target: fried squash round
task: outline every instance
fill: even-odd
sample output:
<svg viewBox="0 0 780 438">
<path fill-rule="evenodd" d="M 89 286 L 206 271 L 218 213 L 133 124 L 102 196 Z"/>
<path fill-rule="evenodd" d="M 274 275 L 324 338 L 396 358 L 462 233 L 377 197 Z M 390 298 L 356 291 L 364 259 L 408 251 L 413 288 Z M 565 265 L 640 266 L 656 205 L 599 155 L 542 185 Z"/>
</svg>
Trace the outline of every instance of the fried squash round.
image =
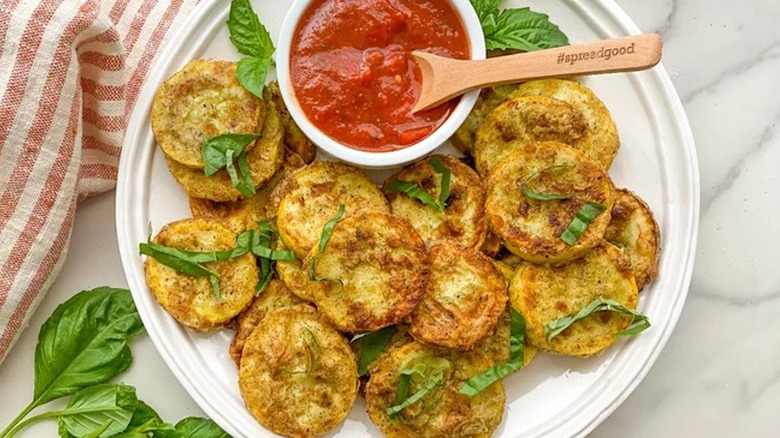
<svg viewBox="0 0 780 438">
<path fill-rule="evenodd" d="M 236 66 L 235 62 L 201 59 L 190 62 L 180 71 L 167 80 L 157 91 L 152 102 L 151 123 L 156 141 L 169 159 L 183 166 L 197 170 L 205 167 L 201 151 L 204 140 L 223 134 L 233 133 L 237 134 L 260 133 L 266 116 L 266 107 L 263 102 L 244 88 L 238 81 L 235 74 Z M 254 144 L 249 144 L 246 151 L 250 151 Z"/>
<path fill-rule="evenodd" d="M 314 161 L 317 151 L 315 146 L 311 140 L 306 136 L 292 118 L 282 97 L 278 82 L 274 81 L 267 84 L 263 90 L 264 98 L 267 102 L 270 100 L 274 102 L 279 113 L 284 130 L 284 142 L 287 148 L 300 156 L 303 161 L 308 164 Z"/>
<path fill-rule="evenodd" d="M 246 341 L 253 331 L 266 316 L 276 310 L 286 307 L 304 304 L 306 303 L 294 295 L 289 291 L 282 282 L 276 279 L 272 279 L 268 284 L 263 292 L 252 300 L 251 304 L 236 317 L 236 330 L 229 348 L 230 355 L 234 362 L 239 366 L 243 349 Z"/>
<path fill-rule="evenodd" d="M 337 223 L 323 252 L 316 247 L 304 261 L 303 266 L 312 267 L 314 275 L 327 287 L 313 289 L 315 302 L 319 310 L 341 331 L 351 333 L 375 331 L 398 322 L 410 314 L 422 297 L 429 274 L 429 260 L 425 244 L 412 226 L 402 218 L 378 211 L 363 210 Z"/>
<path fill-rule="evenodd" d="M 658 266 L 661 248 L 660 232 L 651 210 L 643 200 L 628 190 L 619 188 L 612 212 L 611 220 L 606 230 L 605 239 L 619 247 L 629 257 L 635 277 L 638 289 L 641 290 L 658 275 Z"/>
<path fill-rule="evenodd" d="M 342 163 L 334 162 L 316 161 L 295 173 L 285 184 L 286 191 L 279 204 L 277 220 L 280 235 L 286 245 L 300 258 L 304 258 L 320 240 L 323 227 L 337 212 L 341 203 L 345 205 L 345 218 L 363 209 L 370 209 L 389 213 L 387 201 L 381 191 L 356 168 Z"/>
<path fill-rule="evenodd" d="M 292 293 L 301 299 L 307 302 L 314 302 L 314 289 L 319 289 L 323 291 L 327 288 L 327 283 L 310 280 L 308 266 L 304 266 L 302 261 L 297 258 L 294 260 L 280 260 L 276 262 L 276 271 L 279 278 Z M 289 250 L 279 238 L 276 242 L 276 249 L 283 251 Z"/>
<path fill-rule="evenodd" d="M 614 200 L 613 185 L 605 169 L 576 150 L 563 144 L 551 142 L 528 143 L 510 154 L 494 171 L 488 181 L 486 209 L 489 224 L 492 230 L 502 238 L 507 249 L 524 259 L 536 263 L 549 263 L 558 264 L 577 258 L 601 242 L 610 219 L 610 213 Z M 582 207 L 589 202 L 605 205 L 606 209 L 593 220 L 574 244 L 568 245 L 561 237 Z M 527 193 L 567 196 L 565 199 L 537 200 Z"/>
<path fill-rule="evenodd" d="M 234 232 L 238 233 L 255 228 L 258 221 L 268 219 L 267 206 L 274 190 L 283 177 L 306 165 L 297 154 L 286 152 L 283 164 L 279 171 L 262 188 L 258 189 L 256 195 L 250 198 L 229 202 L 216 202 L 204 199 L 189 197 L 189 205 L 192 216 L 196 218 L 205 218 L 219 220 Z"/>
<path fill-rule="evenodd" d="M 180 273 L 151 257 L 147 257 L 144 264 L 146 282 L 155 298 L 166 311 L 184 326 L 197 331 L 209 331 L 222 327 L 243 310 L 251 302 L 258 279 L 258 271 L 253 254 L 245 254 L 239 257 L 224 261 L 205 263 L 204 267 L 218 273 L 221 299 L 217 300 L 208 277 L 193 277 Z M 204 219 L 189 219 L 171 223 L 162 228 L 153 240 L 154 243 L 184 250 L 202 252 L 232 250 L 235 246 L 236 234 L 218 222 Z"/>
<path fill-rule="evenodd" d="M 609 168 L 620 146 L 620 142 L 616 126 L 608 110 L 604 104 L 590 89 L 575 81 L 562 79 L 542 79 L 527 82 L 521 85 L 510 97 L 527 96 L 544 96 L 568 103 L 583 114 L 592 137 L 592 149 L 582 151 L 588 156 L 606 168 Z"/>
<path fill-rule="evenodd" d="M 264 318 L 247 339 L 243 350 L 239 372 L 239 387 L 248 409 L 261 425 L 275 433 L 290 437 L 310 437 L 322 434 L 334 428 L 345 419 L 352 407 L 357 396 L 358 382 L 356 358 L 345 338 L 334 329 L 310 306 L 303 305 L 282 308 L 271 313 Z"/>
<path fill-rule="evenodd" d="M 476 250 L 464 247 L 453 242 L 443 241 L 431 247 L 429 252 L 431 263 L 430 274 L 423 298 L 411 314 L 410 333 L 414 338 L 431 345 L 467 351 L 492 334 L 499 318 L 506 307 L 507 299 L 507 284 L 502 274 L 488 257 Z"/>
<path fill-rule="evenodd" d="M 494 87 L 482 89 L 474 107 L 464 122 L 450 139 L 451 143 L 461 151 L 467 154 L 471 154 L 473 150 L 478 130 L 490 112 L 507 100 L 511 94 L 517 90 L 518 85 L 502 85 Z"/>
<path fill-rule="evenodd" d="M 480 351 L 460 352 L 432 347 L 415 342 L 407 345 L 380 359 L 374 368 L 366 388 L 366 399 L 370 418 L 385 436 L 392 438 L 409 438 L 448 437 L 455 438 L 478 437 L 490 437 L 500 423 L 503 415 L 506 396 L 501 382 L 494 383 L 473 397 L 459 393 L 458 389 L 462 383 L 493 366 L 493 361 Z M 398 389 L 402 371 L 416 369 L 409 379 L 408 395 L 414 394 L 435 377 L 441 377 L 441 381 L 416 402 L 403 409 L 392 420 L 386 411 L 398 403 Z"/>
<path fill-rule="evenodd" d="M 255 146 L 246 153 L 252 180 L 254 185 L 257 189 L 270 180 L 281 166 L 284 158 L 283 136 L 284 131 L 274 104 L 268 102 L 268 112 L 261 135 L 255 142 Z M 221 169 L 212 175 L 207 177 L 202 169 L 194 169 L 181 164 L 166 156 L 166 161 L 170 171 L 177 181 L 191 197 L 206 199 L 218 202 L 226 202 L 238 200 L 243 196 L 233 185 L 226 169 Z"/>
<path fill-rule="evenodd" d="M 489 257 L 494 257 L 498 255 L 503 247 L 503 242 L 500 237 L 493 232 L 488 228 L 486 235 L 486 237 L 481 246 L 480 250 Z"/>
<path fill-rule="evenodd" d="M 592 150 L 592 139 L 584 115 L 570 104 L 546 97 L 533 96 L 512 98 L 499 106 L 488 115 L 478 132 L 473 152 L 477 171 L 486 178 L 500 162 L 510 153 L 529 143 L 551 141 L 567 144 L 587 154 Z"/>
<path fill-rule="evenodd" d="M 479 248 L 484 241 L 487 233 L 487 227 L 484 211 L 485 194 L 481 179 L 477 173 L 455 157 L 436 155 L 409 165 L 388 179 L 384 187 L 393 214 L 403 217 L 409 221 L 419 233 L 428 246 L 437 241 L 452 240 L 471 248 Z M 436 201 L 440 198 L 442 177 L 429 162 L 434 158 L 439 160 L 451 173 L 449 195 L 443 214 L 432 206 L 425 204 L 402 193 L 388 192 L 387 188 L 394 181 L 403 181 L 416 184 L 431 195 Z"/>
<path fill-rule="evenodd" d="M 525 317 L 526 323 L 526 338 L 534 346 L 560 354 L 585 357 L 600 353 L 615 342 L 614 334 L 627 328 L 633 317 L 611 312 L 596 312 L 573 324 L 548 343 L 544 334 L 544 327 L 557 319 L 574 315 L 598 297 L 613 300 L 630 309 L 636 309 L 638 301 L 638 292 L 629 260 L 618 248 L 604 241 L 583 257 L 564 266 L 552 267 L 524 263 L 519 266 L 510 285 L 510 304 Z"/>
<path fill-rule="evenodd" d="M 495 333 L 477 345 L 474 349 L 480 351 L 487 355 L 492 361 L 494 366 L 505 364 L 510 362 L 511 356 L 510 352 L 511 332 L 511 319 L 510 308 L 508 305 L 504 312 L 502 312 L 495 329 Z M 524 366 L 527 366 L 537 354 L 538 349 L 530 344 L 526 337 L 524 348 Z"/>
</svg>

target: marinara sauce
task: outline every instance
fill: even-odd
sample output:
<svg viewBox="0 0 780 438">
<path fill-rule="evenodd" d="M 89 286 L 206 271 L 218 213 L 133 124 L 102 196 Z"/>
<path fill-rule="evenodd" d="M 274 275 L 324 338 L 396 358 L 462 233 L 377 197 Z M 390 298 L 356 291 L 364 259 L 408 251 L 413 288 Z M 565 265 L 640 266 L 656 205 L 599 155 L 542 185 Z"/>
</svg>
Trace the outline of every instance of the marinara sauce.
<svg viewBox="0 0 780 438">
<path fill-rule="evenodd" d="M 311 122 L 336 141 L 356 149 L 376 152 L 396 150 L 413 144 L 428 136 L 444 122 L 458 102 L 452 101 L 435 108 L 412 115 L 411 111 L 421 91 L 421 72 L 411 55 L 411 51 L 420 50 L 459 59 L 469 59 L 469 44 L 463 24 L 448 0 L 316 0 L 308 8 L 298 25 L 291 52 L 291 78 L 297 99 Z"/>
</svg>

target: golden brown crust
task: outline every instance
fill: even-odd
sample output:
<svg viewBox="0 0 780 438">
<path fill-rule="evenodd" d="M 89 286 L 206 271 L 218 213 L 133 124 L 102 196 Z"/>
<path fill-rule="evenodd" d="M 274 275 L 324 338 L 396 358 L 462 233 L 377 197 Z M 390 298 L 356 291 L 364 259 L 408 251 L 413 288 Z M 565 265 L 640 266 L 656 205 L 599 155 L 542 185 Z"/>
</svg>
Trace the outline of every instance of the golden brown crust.
<svg viewBox="0 0 780 438">
<path fill-rule="evenodd" d="M 550 267 L 525 263 L 520 265 L 510 285 L 510 297 L 512 306 L 524 316 L 526 323 L 526 338 L 534 346 L 561 354 L 587 357 L 601 352 L 614 343 L 616 333 L 628 327 L 632 317 L 611 312 L 596 312 L 572 325 L 548 343 L 544 335 L 544 327 L 555 320 L 573 315 L 599 297 L 615 301 L 630 309 L 635 309 L 638 301 L 637 289 L 629 260 L 619 249 L 604 241 L 583 257 L 561 267 Z"/>
<path fill-rule="evenodd" d="M 483 186 L 478 174 L 455 157 L 437 155 L 419 161 L 408 166 L 387 180 L 384 187 L 393 214 L 407 218 L 428 245 L 440 240 L 452 240 L 470 248 L 479 248 L 485 239 L 487 228 L 484 212 L 485 195 Z M 443 214 L 435 208 L 397 192 L 387 193 L 387 186 L 395 180 L 410 182 L 417 184 L 430 194 L 434 199 L 438 200 L 441 192 L 441 177 L 429 162 L 430 158 L 438 158 L 451 172 L 449 197 Z"/>
<path fill-rule="evenodd" d="M 422 297 L 429 273 L 428 253 L 422 240 L 412 226 L 404 219 L 383 212 L 363 210 L 340 222 L 336 225 L 324 251 L 320 254 L 316 247 L 304 261 L 304 266 L 310 266 L 312 257 L 316 256 L 314 267 L 316 277 L 326 284 L 326 288 L 313 290 L 315 301 L 318 308 L 340 331 L 352 333 L 374 331 L 398 322 L 410 314 Z"/>
<path fill-rule="evenodd" d="M 502 85 L 481 90 L 480 94 L 474 107 L 467 118 L 450 139 L 451 143 L 458 149 L 467 154 L 471 154 L 473 150 L 478 130 L 490 112 L 508 99 L 511 94 L 517 90 L 518 85 Z"/>
<path fill-rule="evenodd" d="M 307 302 L 314 302 L 314 289 L 319 289 L 324 291 L 327 286 L 324 282 L 313 281 L 309 279 L 309 275 L 308 266 L 304 266 L 302 260 L 296 258 L 295 260 L 285 261 L 281 260 L 276 262 L 276 271 L 279 278 L 292 293 L 301 299 Z M 276 240 L 276 249 L 281 250 L 289 250 L 280 239 Z"/>
<path fill-rule="evenodd" d="M 567 103 L 544 97 L 518 97 L 509 100 L 498 107 L 488 115 L 478 132 L 474 150 L 476 168 L 482 176 L 488 176 L 499 163 L 510 153 L 529 143 L 551 141 L 567 144 L 578 150 L 586 151 L 592 148 L 591 137 L 583 114 Z"/>
<path fill-rule="evenodd" d="M 261 321 L 270 313 L 281 308 L 306 303 L 290 292 L 281 281 L 274 279 L 269 282 L 264 291 L 253 299 L 249 306 L 245 309 L 235 318 L 236 322 L 236 331 L 229 348 L 230 355 L 234 362 L 239 366 L 242 353 L 246 340 Z"/>
<path fill-rule="evenodd" d="M 239 233 L 256 227 L 258 221 L 271 218 L 267 215 L 267 211 L 276 211 L 267 209 L 267 205 L 279 181 L 289 174 L 305 165 L 301 159 L 295 154 L 286 152 L 282 168 L 262 188 L 258 189 L 256 195 L 250 198 L 229 202 L 217 202 L 191 197 L 189 199 L 189 205 L 192 216 L 196 218 L 207 218 L 221 221 L 234 232 Z"/>
<path fill-rule="evenodd" d="M 605 168 L 609 168 L 620 146 L 619 138 L 616 126 L 608 110 L 604 104 L 590 89 L 575 81 L 562 79 L 542 79 L 527 82 L 521 85 L 510 97 L 525 96 L 544 96 L 568 103 L 583 114 L 592 137 L 592 148 L 588 150 L 582 150 L 587 156 L 604 166 Z"/>
<path fill-rule="evenodd" d="M 337 212 L 341 203 L 345 205 L 344 219 L 364 209 L 389 212 L 387 201 L 381 191 L 357 169 L 344 163 L 316 161 L 308 166 L 295 172 L 289 181 L 285 181 L 284 193 L 278 208 L 277 222 L 280 235 L 286 245 L 300 258 L 304 258 L 319 241 L 324 226 Z"/>
<path fill-rule="evenodd" d="M 208 331 L 216 329 L 226 324 L 249 304 L 252 299 L 258 279 L 258 271 L 254 256 L 249 253 L 239 257 L 224 261 L 206 263 L 205 267 L 218 274 L 221 296 L 221 300 L 217 300 L 208 277 L 191 277 L 180 273 L 151 257 L 147 257 L 144 265 L 146 282 L 155 298 L 166 311 L 184 326 L 197 331 Z M 229 250 L 235 247 L 235 234 L 218 222 L 201 219 L 189 219 L 171 223 L 162 228 L 152 241 L 158 244 L 190 251 L 220 251 Z"/>
<path fill-rule="evenodd" d="M 251 173 L 253 184 L 257 188 L 269 181 L 281 166 L 284 158 L 284 149 L 282 140 L 284 132 L 278 115 L 273 104 L 268 103 L 269 110 L 264 125 L 261 137 L 255 142 L 255 146 L 250 150 L 246 154 Z M 207 177 L 202 169 L 194 169 L 183 165 L 166 156 L 166 161 L 171 172 L 174 177 L 190 196 L 220 202 L 226 202 L 238 200 L 244 196 L 232 185 L 230 177 L 226 170 L 222 169 Z"/>
<path fill-rule="evenodd" d="M 490 437 L 501 421 L 506 397 L 502 384 L 498 381 L 473 397 L 459 393 L 458 389 L 463 382 L 491 367 L 494 362 L 480 351 L 460 352 L 432 347 L 415 342 L 407 345 L 382 358 L 372 372 L 366 390 L 368 413 L 371 419 L 384 435 L 391 438 L 466 437 Z M 391 421 L 385 410 L 397 404 L 397 394 L 401 370 L 424 365 L 423 377 L 415 373 L 410 379 L 409 394 L 413 394 L 435 375 L 441 372 L 443 380 L 434 387 L 420 400 L 404 409 Z"/>
<path fill-rule="evenodd" d="M 612 211 L 612 216 L 604 238 L 619 247 L 629 257 L 636 279 L 638 289 L 642 290 L 644 286 L 657 277 L 661 245 L 660 230 L 651 210 L 643 200 L 633 193 L 625 189 L 619 189 Z"/>
<path fill-rule="evenodd" d="M 266 113 L 266 108 L 262 101 L 245 89 L 238 81 L 235 75 L 236 66 L 235 62 L 200 59 L 192 61 L 166 81 L 156 92 L 152 105 L 152 128 L 156 141 L 169 159 L 185 167 L 202 170 L 204 166 L 201 151 L 203 141 L 222 134 L 233 133 L 239 134 L 260 133 Z M 247 146 L 247 150 L 251 150 L 254 144 Z"/>
<path fill-rule="evenodd" d="M 428 344 L 460 350 L 468 350 L 492 334 L 499 317 L 506 307 L 507 299 L 507 284 L 503 276 L 488 257 L 476 250 L 464 247 L 452 242 L 442 241 L 430 248 L 431 270 L 423 298 L 412 313 L 409 331 L 412 336 Z"/>
<path fill-rule="evenodd" d="M 492 230 L 502 238 L 507 249 L 526 260 L 536 263 L 562 263 L 580 256 L 600 243 L 610 219 L 609 213 L 614 201 L 613 185 L 604 168 L 586 157 L 580 152 L 563 144 L 551 142 L 529 143 L 508 155 L 494 171 L 488 181 L 488 198 L 486 204 L 488 222 Z M 560 238 L 578 212 L 588 201 L 603 204 L 607 210 L 595 218 L 576 242 L 570 246 Z M 524 183 L 534 192 L 545 194 L 552 193 L 570 195 L 568 199 L 542 201 L 531 199 L 525 195 L 522 187 Z"/>
<path fill-rule="evenodd" d="M 493 232 L 488 228 L 485 239 L 480 249 L 481 251 L 489 257 L 494 257 L 499 254 L 503 246 L 503 242 L 500 237 Z"/>
<path fill-rule="evenodd" d="M 267 84 L 264 88 L 264 99 L 271 100 L 275 103 L 280 115 L 282 124 L 284 127 L 284 142 L 286 147 L 301 157 L 306 164 L 313 162 L 316 156 L 316 148 L 312 141 L 306 136 L 292 118 L 281 95 L 278 82 L 274 81 Z"/>
<path fill-rule="evenodd" d="M 239 387 L 248 409 L 261 425 L 274 432 L 288 437 L 309 437 L 322 434 L 334 428 L 346 418 L 357 396 L 358 384 L 356 359 L 346 340 L 321 317 L 314 309 L 307 305 L 281 308 L 266 316 L 248 338 L 244 347 L 239 372 Z"/>
</svg>

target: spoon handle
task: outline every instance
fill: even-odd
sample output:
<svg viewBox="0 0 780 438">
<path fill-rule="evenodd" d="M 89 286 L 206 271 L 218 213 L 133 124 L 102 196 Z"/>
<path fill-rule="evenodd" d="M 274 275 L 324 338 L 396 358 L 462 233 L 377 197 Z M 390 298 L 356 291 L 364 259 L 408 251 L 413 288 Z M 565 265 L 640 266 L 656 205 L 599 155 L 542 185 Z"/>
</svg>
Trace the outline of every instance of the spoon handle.
<svg viewBox="0 0 780 438">
<path fill-rule="evenodd" d="M 414 53 L 423 71 L 423 82 L 422 93 L 414 111 L 430 108 L 470 90 L 540 78 L 634 71 L 650 69 L 660 61 L 662 53 L 662 38 L 656 34 L 643 34 L 512 55 L 476 61 L 470 60 L 456 60 L 418 52 Z"/>
</svg>

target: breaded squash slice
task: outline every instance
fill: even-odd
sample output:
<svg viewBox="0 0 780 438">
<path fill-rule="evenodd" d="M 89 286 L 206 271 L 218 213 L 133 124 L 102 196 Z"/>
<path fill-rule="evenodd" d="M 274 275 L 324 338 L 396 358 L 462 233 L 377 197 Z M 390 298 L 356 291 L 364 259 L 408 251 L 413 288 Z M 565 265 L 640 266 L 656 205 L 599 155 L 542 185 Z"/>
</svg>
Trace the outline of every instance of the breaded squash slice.
<svg viewBox="0 0 780 438">
<path fill-rule="evenodd" d="M 268 284 L 263 292 L 252 300 L 251 304 L 236 317 L 237 328 L 229 348 L 230 355 L 234 362 L 239 365 L 243 349 L 246 341 L 252 332 L 266 316 L 274 311 L 285 307 L 305 304 L 305 302 L 294 295 L 289 291 L 282 282 L 276 279 L 272 279 Z"/>
<path fill-rule="evenodd" d="M 485 193 L 479 174 L 453 156 L 435 155 L 409 165 L 386 181 L 384 187 L 393 214 L 403 217 L 413 225 L 427 245 L 444 240 L 452 240 L 470 248 L 479 248 L 484 241 L 487 233 L 487 226 L 484 214 Z M 442 177 L 428 161 L 438 159 L 451 173 L 448 198 L 443 214 L 432 206 L 425 204 L 402 193 L 388 191 L 388 186 L 394 181 L 403 181 L 416 184 L 438 201 L 440 196 Z"/>
<path fill-rule="evenodd" d="M 289 181 L 285 181 L 285 192 L 279 204 L 277 220 L 280 235 L 286 245 L 300 258 L 304 258 L 319 241 L 324 226 L 337 212 L 341 203 L 345 205 L 344 218 L 348 217 L 363 209 L 368 209 L 389 212 L 387 201 L 381 191 L 356 168 L 343 163 L 320 161 L 316 161 L 294 173 Z"/>
<path fill-rule="evenodd" d="M 290 291 L 302 300 L 309 302 L 314 302 L 314 289 L 319 289 L 324 291 L 327 287 L 327 283 L 309 280 L 309 266 L 304 266 L 302 260 L 297 258 L 294 260 L 280 260 L 276 262 L 276 271 L 279 278 Z M 289 250 L 279 238 L 276 242 L 276 249 L 284 251 Z"/>
<path fill-rule="evenodd" d="M 336 224 L 323 253 L 316 246 L 302 264 L 313 269 L 313 275 L 327 287 L 313 289 L 315 303 L 320 311 L 341 331 L 351 333 L 374 331 L 397 323 L 410 314 L 422 297 L 430 270 L 427 250 L 423 241 L 413 227 L 403 218 L 377 211 L 363 210 Z"/>
<path fill-rule="evenodd" d="M 507 306 L 499 318 L 495 329 L 495 333 L 477 345 L 474 349 L 480 351 L 487 355 L 493 362 L 493 366 L 509 363 L 511 358 L 510 350 L 511 334 L 511 322 L 510 307 Z M 524 349 L 524 366 L 528 365 L 538 352 L 538 349 L 530 344 L 526 338 Z"/>
<path fill-rule="evenodd" d="M 251 334 L 244 345 L 239 372 L 239 388 L 248 409 L 261 425 L 275 433 L 290 437 L 310 437 L 326 433 L 344 420 L 350 411 L 357 396 L 358 382 L 356 358 L 346 339 L 327 323 L 321 315 L 307 304 L 279 309 L 266 316 Z"/>
<path fill-rule="evenodd" d="M 474 107 L 464 122 L 461 126 L 450 139 L 451 143 L 462 152 L 468 154 L 472 153 L 476 139 L 477 132 L 489 113 L 508 99 L 510 95 L 516 91 L 518 87 L 517 85 L 503 85 L 481 90 L 480 94 Z"/>
<path fill-rule="evenodd" d="M 510 97 L 544 96 L 568 103 L 583 114 L 592 138 L 592 149 L 583 152 L 606 168 L 609 168 L 620 146 L 620 142 L 616 126 L 608 110 L 604 104 L 590 89 L 575 81 L 562 79 L 541 79 L 523 83 Z"/>
<path fill-rule="evenodd" d="M 274 81 L 267 84 L 263 90 L 264 99 L 275 103 L 280 116 L 282 124 L 284 128 L 284 142 L 287 148 L 299 155 L 304 162 L 308 164 L 314 161 L 316 154 L 316 148 L 312 141 L 306 136 L 292 118 L 281 95 L 278 82 Z"/>
<path fill-rule="evenodd" d="M 510 153 L 529 143 L 547 141 L 553 141 L 569 145 L 589 155 L 592 148 L 592 139 L 585 119 L 582 113 L 567 103 L 546 97 L 515 97 L 500 105 L 488 115 L 478 132 L 473 153 L 474 153 L 476 167 L 480 174 L 487 177 L 498 164 Z"/>
<path fill-rule="evenodd" d="M 275 107 L 272 103 L 267 103 L 269 109 L 260 138 L 255 141 L 255 146 L 246 153 L 253 183 L 256 188 L 263 186 L 281 167 L 284 157 L 283 137 L 284 131 Z M 227 169 L 221 169 L 212 175 L 207 177 L 202 169 L 194 169 L 181 164 L 166 156 L 166 161 L 172 174 L 177 181 L 191 197 L 206 199 L 218 202 L 226 202 L 238 200 L 244 196 L 232 185 Z"/>
<path fill-rule="evenodd" d="M 493 366 L 493 361 L 480 351 L 461 352 L 431 347 L 416 342 L 404 346 L 379 360 L 370 377 L 365 391 L 369 417 L 385 436 L 392 438 L 419 438 L 448 437 L 455 438 L 478 437 L 490 437 L 500 423 L 503 415 L 506 396 L 501 382 L 494 383 L 472 398 L 458 392 L 461 383 Z M 422 398 L 403 409 L 392 420 L 386 411 L 397 404 L 402 371 L 416 369 L 409 378 L 408 395 L 416 394 L 426 383 L 440 379 Z"/>
<path fill-rule="evenodd" d="M 236 66 L 234 62 L 205 59 L 198 59 L 192 61 L 166 81 L 157 91 L 152 102 L 151 124 L 156 141 L 169 159 L 183 166 L 197 170 L 205 167 L 201 152 L 203 141 L 222 134 L 234 133 L 238 134 L 261 133 L 267 109 L 263 102 L 244 88 L 235 77 Z M 247 151 L 251 150 L 255 143 L 247 145 Z"/>
<path fill-rule="evenodd" d="M 613 185 L 605 169 L 576 150 L 563 144 L 551 142 L 528 143 L 507 156 L 491 175 L 487 183 L 488 198 L 486 204 L 488 222 L 492 230 L 502 238 L 507 249 L 524 259 L 534 263 L 548 263 L 559 264 L 577 258 L 601 242 L 610 219 L 610 213 L 614 200 Z M 561 237 L 582 207 L 590 202 L 604 205 L 607 210 L 596 216 L 573 245 L 567 244 Z M 527 193 L 539 195 L 566 195 L 566 199 L 537 200 Z"/>
<path fill-rule="evenodd" d="M 431 345 L 461 350 L 469 350 L 493 333 L 498 320 L 506 307 L 507 299 L 507 284 L 502 274 L 488 257 L 476 250 L 464 247 L 453 242 L 441 241 L 431 247 L 429 252 L 431 263 L 430 274 L 423 298 L 412 313 L 409 331 L 414 338 Z"/>
<path fill-rule="evenodd" d="M 486 235 L 486 237 L 481 246 L 480 250 L 489 257 L 494 257 L 499 254 L 503 246 L 503 242 L 500 237 L 490 230 L 489 226 Z"/>
<path fill-rule="evenodd" d="M 254 295 L 254 291 L 258 281 L 258 271 L 255 258 L 252 254 L 247 254 L 229 260 L 206 263 L 205 267 L 218 274 L 221 300 L 217 300 L 208 277 L 191 277 L 176 271 L 151 257 L 147 257 L 144 264 L 146 282 L 155 298 L 166 311 L 184 326 L 197 331 L 209 331 L 222 327 L 249 305 Z M 203 219 L 189 219 L 171 223 L 162 228 L 152 241 L 159 244 L 183 250 L 203 252 L 232 250 L 236 245 L 236 234 L 217 221 Z"/>
<path fill-rule="evenodd" d="M 524 263 L 519 266 L 510 285 L 510 304 L 525 317 L 526 323 L 526 337 L 533 346 L 560 354 L 585 357 L 600 353 L 615 342 L 614 334 L 628 328 L 632 317 L 611 312 L 596 312 L 573 324 L 548 343 L 543 331 L 545 326 L 558 319 L 574 315 L 598 297 L 613 300 L 630 309 L 637 309 L 638 292 L 629 260 L 618 248 L 604 241 L 583 257 L 563 266 L 553 267 Z"/>
<path fill-rule="evenodd" d="M 638 289 L 642 291 L 643 287 L 658 276 L 658 266 L 661 248 L 660 232 L 651 210 L 643 200 L 628 190 L 619 188 L 612 212 L 612 217 L 604 237 L 608 241 L 619 247 L 629 257 L 636 280 Z"/>
<path fill-rule="evenodd" d="M 205 218 L 219 220 L 234 232 L 238 233 L 255 228 L 258 221 L 268 218 L 266 206 L 276 186 L 283 177 L 306 165 L 296 153 L 286 153 L 283 164 L 279 171 L 262 188 L 258 189 L 255 196 L 237 201 L 221 203 L 192 197 L 189 198 L 189 205 L 192 216 L 196 218 Z"/>
<path fill-rule="evenodd" d="M 493 264 L 502 275 L 508 285 L 514 275 L 514 268 L 508 264 L 499 260 L 492 260 Z"/>
</svg>

